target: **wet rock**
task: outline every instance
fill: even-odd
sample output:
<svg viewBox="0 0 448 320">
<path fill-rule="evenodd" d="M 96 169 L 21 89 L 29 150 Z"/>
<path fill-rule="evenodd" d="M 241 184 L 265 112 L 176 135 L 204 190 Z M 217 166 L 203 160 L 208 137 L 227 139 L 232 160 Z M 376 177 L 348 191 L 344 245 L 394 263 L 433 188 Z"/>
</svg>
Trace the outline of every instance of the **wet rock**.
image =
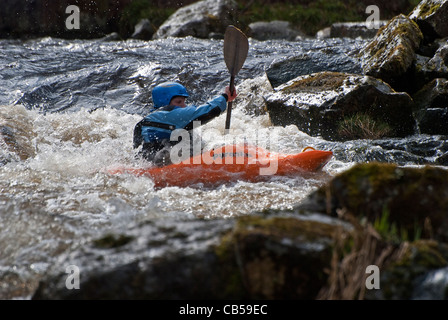
<svg viewBox="0 0 448 320">
<path fill-rule="evenodd" d="M 358 74 L 362 74 L 361 61 L 356 57 L 355 53 L 349 52 L 342 47 L 335 45 L 327 45 L 321 49 L 297 55 L 280 60 L 274 60 L 266 69 L 266 74 L 273 87 L 279 86 L 299 76 L 326 71 L 339 72 Z"/>
<path fill-rule="evenodd" d="M 441 42 L 434 42 L 432 46 L 437 49 L 435 51 L 431 56 L 429 51 L 427 56 L 418 55 L 415 63 L 415 81 L 420 89 L 425 85 L 437 78 L 448 78 L 448 41 L 443 41 Z"/>
<path fill-rule="evenodd" d="M 327 38 L 341 37 L 369 39 L 374 37 L 377 33 L 378 29 L 386 25 L 388 21 L 381 20 L 373 24 L 368 22 L 346 22 L 334 23 L 329 27 L 319 31 L 315 36 L 320 39 Z"/>
<path fill-rule="evenodd" d="M 142 19 L 135 27 L 134 33 L 131 36 L 132 39 L 147 40 L 151 40 L 154 34 L 155 30 L 155 29 L 148 19 Z"/>
<path fill-rule="evenodd" d="M 206 39 L 212 34 L 219 33 L 224 34 L 226 27 L 234 22 L 234 16 L 237 9 L 237 3 L 233 0 L 203 0 L 181 8 L 179 9 L 162 24 L 154 35 L 152 39 L 161 39 L 171 37 L 184 37 L 189 36 Z"/>
<path fill-rule="evenodd" d="M 258 116 L 267 114 L 266 106 L 264 97 L 274 90 L 273 89 L 269 81 L 265 75 L 252 79 L 248 79 L 238 85 L 238 89 L 239 93 L 236 102 L 239 108 L 245 111 L 246 115 L 247 114 Z"/>
<path fill-rule="evenodd" d="M 427 85 L 414 95 L 415 107 L 415 116 L 421 133 L 425 134 L 442 135 L 448 135 L 448 80 L 439 78 L 434 80 Z"/>
<path fill-rule="evenodd" d="M 402 14 L 390 20 L 386 26 L 380 29 L 375 37 L 366 47 L 361 50 L 360 55 L 362 59 L 362 67 L 365 74 L 381 79 L 388 83 L 396 90 L 401 91 L 409 92 L 413 90 L 413 86 L 412 79 L 408 79 L 409 77 L 408 72 L 415 59 L 417 47 L 419 48 L 423 35 L 416 23 Z"/>
<path fill-rule="evenodd" d="M 446 294 L 448 286 L 446 278 L 446 269 L 448 257 L 448 247 L 445 243 L 441 243 L 431 240 L 418 240 L 410 243 L 405 242 L 400 247 L 397 255 L 391 263 L 386 267 L 382 268 L 380 281 L 382 286 L 377 290 L 371 290 L 367 292 L 366 299 L 372 300 L 443 300 L 447 298 Z M 433 276 L 438 273 L 437 279 Z"/>
<path fill-rule="evenodd" d="M 274 217 L 268 219 L 255 216 L 240 218 L 234 230 L 237 254 L 237 259 L 241 264 L 243 278 L 249 292 L 249 297 L 257 299 L 315 299 L 321 288 L 326 285 L 328 276 L 324 269 L 329 267 L 331 259 L 331 249 L 334 244 L 333 234 L 338 231 L 347 231 L 351 230 L 336 220 L 326 222 L 322 220 L 316 221 L 312 218 Z"/>
<path fill-rule="evenodd" d="M 61 257 L 41 282 L 32 299 L 203 299 L 314 299 L 321 287 L 325 285 L 327 280 L 326 270 L 330 264 L 335 232 L 340 229 L 350 232 L 350 225 L 332 218 L 279 216 L 275 217 L 255 216 L 232 220 L 155 221 L 133 227 L 125 232 L 110 233 L 89 243 L 85 243 L 79 249 Z M 67 266 L 76 266 L 80 273 L 79 289 L 67 290 Z"/>
<path fill-rule="evenodd" d="M 429 166 L 418 168 L 400 167 L 395 164 L 382 164 L 373 162 L 359 164 L 332 179 L 330 183 L 314 192 L 306 201 L 295 208 L 295 212 L 312 211 L 337 216 L 341 209 L 360 218 L 363 217 L 373 224 L 379 222 L 382 218 L 387 221 L 388 231 L 394 233 L 398 240 L 427 239 L 434 239 L 446 243 L 448 239 L 448 218 L 446 214 L 448 210 L 448 171 L 442 168 Z"/>
<path fill-rule="evenodd" d="M 277 87 L 275 92 L 266 97 L 266 106 L 273 124 L 283 126 L 294 124 L 301 130 L 312 136 L 320 136 L 329 141 L 353 139 L 353 136 L 347 135 L 343 126 L 346 121 L 350 121 L 350 117 L 366 118 L 369 123 L 360 125 L 372 128 L 372 135 L 376 128 L 387 126 L 383 136 L 405 136 L 415 133 L 415 121 L 412 115 L 413 102 L 409 94 L 396 92 L 387 84 L 373 77 L 331 72 L 323 72 L 304 76 L 298 77 L 281 86 Z"/>
<path fill-rule="evenodd" d="M 301 39 L 305 37 L 304 33 L 298 30 L 292 28 L 289 22 L 285 21 L 273 21 L 267 22 L 261 21 L 249 24 L 250 33 L 248 31 L 248 36 L 260 41 L 276 39 L 280 39 L 292 41 Z"/>
<path fill-rule="evenodd" d="M 430 42 L 436 38 L 443 38 L 448 36 L 448 25 L 447 21 L 448 11 L 448 0 L 422 0 L 418 5 L 411 13 L 409 16 L 409 18 L 415 21 L 423 32 L 427 41 Z"/>
<path fill-rule="evenodd" d="M 435 163 L 439 165 L 446 166 L 448 166 L 448 152 L 445 152 L 444 154 L 436 158 Z"/>
</svg>

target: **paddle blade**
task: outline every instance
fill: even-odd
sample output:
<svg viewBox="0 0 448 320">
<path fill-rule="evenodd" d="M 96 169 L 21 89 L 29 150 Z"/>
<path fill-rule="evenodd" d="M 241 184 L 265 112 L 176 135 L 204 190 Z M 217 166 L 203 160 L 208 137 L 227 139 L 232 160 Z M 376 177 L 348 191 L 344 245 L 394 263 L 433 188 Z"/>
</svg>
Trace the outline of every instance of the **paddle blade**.
<svg viewBox="0 0 448 320">
<path fill-rule="evenodd" d="M 242 67 L 246 59 L 248 52 L 249 47 L 248 40 L 245 34 L 239 29 L 231 25 L 227 27 L 224 37 L 224 57 L 226 65 L 229 71 L 232 76 L 236 76 Z"/>
</svg>

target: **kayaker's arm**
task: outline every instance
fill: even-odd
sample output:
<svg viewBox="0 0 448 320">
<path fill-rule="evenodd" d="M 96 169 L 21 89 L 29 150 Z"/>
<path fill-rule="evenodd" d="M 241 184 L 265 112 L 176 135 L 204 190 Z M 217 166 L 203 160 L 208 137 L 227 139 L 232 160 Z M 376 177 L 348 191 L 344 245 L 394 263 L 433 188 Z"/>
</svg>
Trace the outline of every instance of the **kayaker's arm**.
<svg viewBox="0 0 448 320">
<path fill-rule="evenodd" d="M 233 101 L 237 95 L 236 90 L 231 94 L 229 87 L 226 87 L 224 93 L 219 96 L 215 97 L 214 99 L 203 105 L 198 107 L 195 112 L 196 114 L 192 116 L 193 120 L 184 127 L 187 131 L 193 129 L 193 123 L 196 121 L 200 121 L 201 125 L 203 125 L 207 123 L 219 115 L 226 110 L 227 106 L 227 102 Z M 204 113 L 205 109 L 207 111 Z"/>
</svg>

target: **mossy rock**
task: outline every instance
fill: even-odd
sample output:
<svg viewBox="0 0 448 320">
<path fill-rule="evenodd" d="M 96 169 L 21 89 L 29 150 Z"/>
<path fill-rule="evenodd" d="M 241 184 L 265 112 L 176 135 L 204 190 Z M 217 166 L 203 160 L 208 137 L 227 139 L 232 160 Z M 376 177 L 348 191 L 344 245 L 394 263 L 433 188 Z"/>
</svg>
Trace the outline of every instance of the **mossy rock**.
<svg viewBox="0 0 448 320">
<path fill-rule="evenodd" d="M 381 287 L 380 291 L 375 293 L 371 292 L 367 294 L 367 299 L 378 299 L 395 300 L 412 299 L 418 285 L 424 275 L 433 270 L 447 267 L 448 263 L 448 245 L 431 240 L 419 240 L 409 243 L 403 243 L 397 252 L 398 256 L 385 267 L 381 271 Z"/>
<path fill-rule="evenodd" d="M 362 60 L 362 66 L 365 74 L 381 79 L 388 83 L 396 90 L 409 92 L 408 90 L 414 86 L 410 81 L 408 75 L 415 59 L 415 53 L 423 38 L 423 35 L 416 23 L 402 14 L 390 20 L 388 24 L 380 29 L 375 37 L 360 53 Z"/>
<path fill-rule="evenodd" d="M 409 15 L 410 19 L 414 20 L 419 26 L 423 32 L 426 40 L 426 42 L 430 42 L 437 38 L 443 38 L 448 36 L 448 25 L 446 21 L 446 18 L 448 14 L 448 2 L 445 0 L 422 0 L 419 4 Z"/>
<path fill-rule="evenodd" d="M 400 167 L 394 164 L 370 163 L 362 163 L 355 166 L 332 179 L 329 183 L 316 191 L 302 204 L 298 206 L 296 210 L 312 210 L 336 216 L 339 210 L 344 210 L 360 218 L 364 218 L 373 223 L 379 220 L 383 215 L 388 214 L 390 226 L 394 226 L 401 236 L 411 240 L 418 237 L 425 238 L 434 238 L 444 242 L 448 240 L 448 181 L 448 171 L 442 168 L 430 166 L 419 168 Z"/>
<path fill-rule="evenodd" d="M 251 216 L 238 219 L 234 232 L 237 255 L 237 259 L 242 267 L 243 277 L 251 297 L 257 299 L 315 299 L 321 287 L 326 284 L 328 276 L 326 272 L 330 265 L 334 233 L 338 230 L 339 226 L 332 225 L 310 220 L 303 220 L 291 217 L 281 217 L 265 218 L 257 216 Z"/>
<path fill-rule="evenodd" d="M 298 77 L 276 88 L 275 92 L 266 97 L 266 108 L 273 124 L 277 126 L 296 125 L 301 130 L 312 136 L 320 136 L 325 139 L 333 141 L 342 141 L 360 138 L 369 139 L 374 139 L 386 137 L 403 137 L 415 133 L 416 124 L 412 114 L 413 101 L 407 93 L 394 91 L 387 83 L 373 77 L 335 72 L 321 72 Z"/>
</svg>

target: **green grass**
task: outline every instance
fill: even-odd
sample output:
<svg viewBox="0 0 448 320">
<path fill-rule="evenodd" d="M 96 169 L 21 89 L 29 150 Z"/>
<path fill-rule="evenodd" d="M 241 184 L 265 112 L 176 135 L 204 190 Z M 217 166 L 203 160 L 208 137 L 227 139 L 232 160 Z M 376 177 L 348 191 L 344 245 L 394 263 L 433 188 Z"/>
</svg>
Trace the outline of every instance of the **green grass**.
<svg viewBox="0 0 448 320">
<path fill-rule="evenodd" d="M 412 241 L 421 240 L 422 228 L 416 224 L 414 226 L 414 230 L 410 230 L 413 234 L 412 239 L 411 238 L 408 231 L 404 228 L 398 229 L 395 223 L 390 223 L 390 215 L 389 211 L 386 207 L 382 213 L 380 217 L 374 221 L 373 226 L 376 231 L 381 235 L 384 240 L 396 243 L 400 243 L 406 241 Z"/>
<path fill-rule="evenodd" d="M 380 139 L 389 135 L 392 131 L 389 125 L 385 123 L 380 121 L 376 121 L 371 117 L 367 114 L 357 113 L 345 119 L 339 124 L 338 133 L 341 136 L 347 139 Z"/>
</svg>

